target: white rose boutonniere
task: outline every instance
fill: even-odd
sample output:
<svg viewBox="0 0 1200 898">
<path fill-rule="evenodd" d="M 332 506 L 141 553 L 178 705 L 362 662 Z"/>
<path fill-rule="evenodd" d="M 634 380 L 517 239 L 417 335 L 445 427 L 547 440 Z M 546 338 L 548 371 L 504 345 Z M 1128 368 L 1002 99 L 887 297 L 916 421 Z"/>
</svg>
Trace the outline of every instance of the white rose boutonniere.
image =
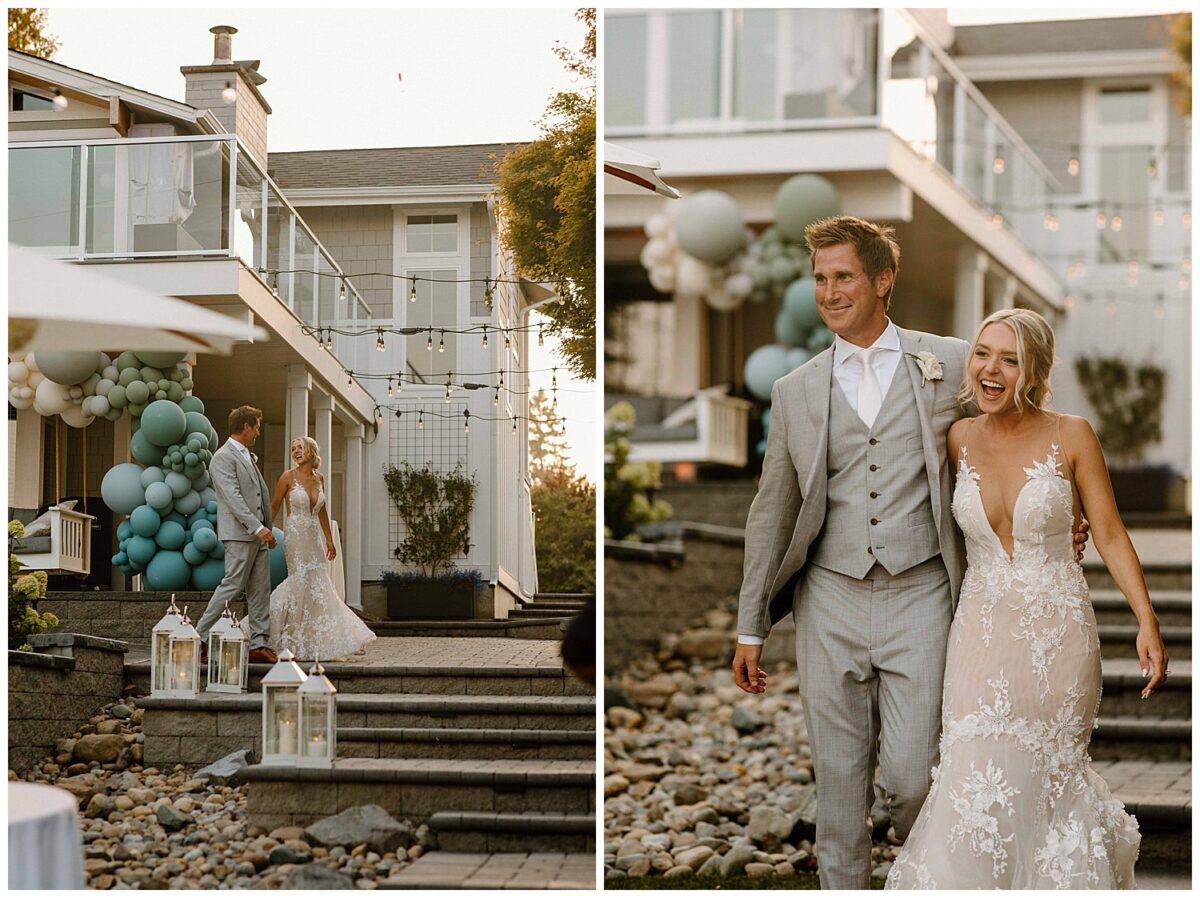
<svg viewBox="0 0 1200 898">
<path fill-rule="evenodd" d="M 905 353 L 915 361 L 922 375 L 922 388 L 929 381 L 939 381 L 943 380 L 944 373 L 942 364 L 932 352 L 924 351 L 915 354 Z"/>
</svg>

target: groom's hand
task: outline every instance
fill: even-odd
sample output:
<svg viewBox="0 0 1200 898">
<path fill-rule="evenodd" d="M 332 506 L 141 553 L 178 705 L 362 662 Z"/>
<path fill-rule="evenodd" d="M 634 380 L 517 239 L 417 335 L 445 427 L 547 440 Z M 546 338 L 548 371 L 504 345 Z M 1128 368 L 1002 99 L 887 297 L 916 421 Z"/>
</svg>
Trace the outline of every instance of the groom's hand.
<svg viewBox="0 0 1200 898">
<path fill-rule="evenodd" d="M 1088 533 L 1090 529 L 1090 525 L 1086 518 L 1081 518 L 1079 523 L 1073 532 L 1073 536 L 1076 559 L 1078 563 L 1082 564 L 1088 539 Z"/>
<path fill-rule="evenodd" d="M 762 645 L 751 645 L 739 643 L 736 647 L 735 655 L 732 663 L 734 682 L 739 688 L 748 693 L 757 694 L 765 692 L 767 675 L 758 666 L 762 651 Z"/>
</svg>

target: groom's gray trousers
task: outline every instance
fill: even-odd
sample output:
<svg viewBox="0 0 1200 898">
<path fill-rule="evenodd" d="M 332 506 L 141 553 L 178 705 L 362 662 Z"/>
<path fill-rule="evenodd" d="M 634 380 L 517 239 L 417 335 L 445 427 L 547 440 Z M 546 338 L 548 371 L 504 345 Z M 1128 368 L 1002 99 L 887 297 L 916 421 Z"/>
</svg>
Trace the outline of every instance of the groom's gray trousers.
<svg viewBox="0 0 1200 898">
<path fill-rule="evenodd" d="M 936 764 L 947 635 L 952 613 L 950 582 L 940 555 L 893 577 L 877 562 L 864 579 L 856 579 L 809 563 L 793 600 L 798 670 L 817 787 L 817 846 L 822 889 L 868 889 L 871 845 L 868 816 L 874 798 L 872 785 L 877 747 L 881 786 L 890 799 L 892 820 L 899 838 L 906 839 L 929 790 L 931 767 Z"/>
<path fill-rule="evenodd" d="M 268 546 L 258 539 L 223 541 L 224 550 L 225 576 L 213 594 L 202 617 L 195 628 L 205 642 L 209 632 L 228 603 L 232 603 L 246 594 L 269 596 L 271 592 Z M 247 602 L 248 622 L 251 634 L 250 648 L 269 647 L 270 621 L 269 602 Z"/>
</svg>

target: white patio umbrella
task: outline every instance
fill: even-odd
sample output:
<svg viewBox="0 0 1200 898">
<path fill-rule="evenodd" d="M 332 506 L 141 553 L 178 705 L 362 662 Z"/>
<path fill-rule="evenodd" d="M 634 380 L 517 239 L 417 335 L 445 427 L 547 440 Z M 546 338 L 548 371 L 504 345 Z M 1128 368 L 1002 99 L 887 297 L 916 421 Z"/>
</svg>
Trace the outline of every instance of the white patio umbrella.
<svg viewBox="0 0 1200 898">
<path fill-rule="evenodd" d="M 119 349 L 231 354 L 234 342 L 266 340 L 266 330 L 178 299 L 160 296 L 152 291 L 102 273 L 90 266 L 48 259 L 35 252 L 9 244 L 8 295 L 9 353 L 15 355 L 40 351 L 66 351 Z"/>
<path fill-rule="evenodd" d="M 650 157 L 609 142 L 604 143 L 605 194 L 640 194 L 648 191 L 673 199 L 679 198 L 680 194 L 661 179 L 656 171 L 662 166 L 659 161 Z"/>
</svg>

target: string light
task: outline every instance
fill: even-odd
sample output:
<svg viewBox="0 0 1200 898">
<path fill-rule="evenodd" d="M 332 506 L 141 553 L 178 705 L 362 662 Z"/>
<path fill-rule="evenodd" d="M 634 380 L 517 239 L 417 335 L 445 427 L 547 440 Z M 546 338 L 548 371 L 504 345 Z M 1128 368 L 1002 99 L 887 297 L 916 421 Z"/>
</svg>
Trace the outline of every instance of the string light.
<svg viewBox="0 0 1200 898">
<path fill-rule="evenodd" d="M 271 287 L 271 293 L 276 298 L 280 297 L 278 278 L 278 274 L 274 273 L 272 276 Z"/>
<path fill-rule="evenodd" d="M 1117 312 L 1117 306 L 1116 301 L 1111 300 L 1107 303 L 1106 310 L 1107 314 L 1111 317 L 1115 316 Z"/>
<path fill-rule="evenodd" d="M 418 429 L 424 429 L 424 422 L 423 417 L 424 415 L 423 411 L 419 411 L 418 424 Z"/>
<path fill-rule="evenodd" d="M 339 292 L 338 296 L 339 302 L 345 302 L 347 297 L 346 285 L 344 276 L 343 278 L 342 276 L 341 281 L 339 288 Z"/>
<path fill-rule="evenodd" d="M 538 327 L 538 346 L 540 347 L 544 345 L 544 340 L 542 326 L 539 322 Z"/>
<path fill-rule="evenodd" d="M 1114 214 L 1111 219 L 1110 224 L 1112 231 L 1119 232 L 1123 225 L 1123 220 L 1120 215 Z"/>
<path fill-rule="evenodd" d="M 1181 271 L 1189 275 L 1192 269 L 1192 265 L 1190 257 L 1183 258 L 1181 265 Z"/>
<path fill-rule="evenodd" d="M 412 284 L 409 299 L 410 303 L 415 303 L 417 300 L 417 296 L 416 279 L 414 276 L 412 279 Z"/>
<path fill-rule="evenodd" d="M 426 345 L 427 351 L 431 352 L 433 351 L 432 330 L 430 328 L 429 334 Z"/>
<path fill-rule="evenodd" d="M 1105 228 L 1107 224 L 1107 216 L 1102 212 L 1098 212 L 1096 216 L 1096 227 L 1101 230 Z"/>
<path fill-rule="evenodd" d="M 66 110 L 68 106 L 68 100 L 59 89 L 55 89 L 52 103 L 56 112 L 60 112 Z"/>
<path fill-rule="evenodd" d="M 376 344 L 376 350 L 380 352 L 386 351 L 386 346 L 382 329 L 379 329 L 378 334 L 378 338 Z"/>
<path fill-rule="evenodd" d="M 1161 208 L 1155 208 L 1153 215 L 1154 224 L 1157 226 L 1163 225 L 1165 219 L 1164 212 Z"/>
<path fill-rule="evenodd" d="M 500 391 L 499 386 L 495 390 L 493 401 L 493 407 L 498 406 Z"/>
<path fill-rule="evenodd" d="M 452 393 L 452 386 L 449 374 L 446 385 L 445 401 L 448 403 L 451 401 Z"/>
<path fill-rule="evenodd" d="M 482 348 L 487 349 L 489 345 L 487 332 L 487 328 L 485 325 L 482 340 Z"/>
<path fill-rule="evenodd" d="M 347 386 L 348 388 L 353 386 L 353 374 L 348 371 L 348 381 Z"/>
<path fill-rule="evenodd" d="M 513 416 L 512 421 L 512 429 L 513 433 L 517 433 L 517 420 L 516 416 Z"/>
<path fill-rule="evenodd" d="M 1181 221 L 1182 227 L 1185 229 L 1190 229 L 1192 224 L 1192 216 L 1190 211 L 1186 211 L 1182 214 Z"/>
<path fill-rule="evenodd" d="M 996 228 L 1002 227 L 1004 220 L 1004 216 L 997 212 L 992 215 L 991 224 Z"/>
<path fill-rule="evenodd" d="M 1165 305 L 1163 296 L 1160 292 L 1156 301 L 1154 309 L 1154 315 L 1156 319 L 1161 320 L 1165 319 L 1166 313 Z"/>
<path fill-rule="evenodd" d="M 1046 230 L 1054 232 L 1058 231 L 1059 227 L 1058 220 L 1052 209 L 1043 216 L 1043 225 Z"/>
<path fill-rule="evenodd" d="M 1064 300 L 1064 308 L 1068 311 L 1074 310 L 1076 303 L 1076 298 L 1072 295 L 1067 295 Z"/>
<path fill-rule="evenodd" d="M 1152 155 L 1147 165 L 1147 169 L 1146 169 L 1148 178 L 1152 179 L 1156 179 L 1158 175 L 1158 165 L 1157 158 Z"/>
<path fill-rule="evenodd" d="M 485 306 L 488 312 L 492 312 L 494 303 L 493 292 L 492 286 L 485 277 Z"/>
<path fill-rule="evenodd" d="M 444 331 L 442 331 L 439 342 L 438 351 L 440 353 L 444 353 L 445 351 Z"/>
<path fill-rule="evenodd" d="M 470 413 L 468 409 L 464 409 L 463 416 L 464 414 L 464 431 L 469 433 L 469 429 Z"/>
<path fill-rule="evenodd" d="M 1067 166 L 1067 171 L 1070 176 L 1078 176 L 1080 168 L 1079 156 L 1079 151 L 1077 146 L 1073 147 L 1071 156 L 1068 161 Z"/>
<path fill-rule="evenodd" d="M 993 161 L 993 172 L 998 175 L 1003 174 L 1005 170 L 1005 161 L 1003 155 L 997 155 Z"/>
<path fill-rule="evenodd" d="M 223 102 L 227 105 L 231 105 L 235 103 L 237 98 L 237 93 L 233 83 L 231 82 L 226 82 L 221 94 Z"/>
<path fill-rule="evenodd" d="M 393 395 L 393 384 L 392 379 L 393 378 L 389 377 L 387 383 L 387 397 L 390 399 Z"/>
</svg>

